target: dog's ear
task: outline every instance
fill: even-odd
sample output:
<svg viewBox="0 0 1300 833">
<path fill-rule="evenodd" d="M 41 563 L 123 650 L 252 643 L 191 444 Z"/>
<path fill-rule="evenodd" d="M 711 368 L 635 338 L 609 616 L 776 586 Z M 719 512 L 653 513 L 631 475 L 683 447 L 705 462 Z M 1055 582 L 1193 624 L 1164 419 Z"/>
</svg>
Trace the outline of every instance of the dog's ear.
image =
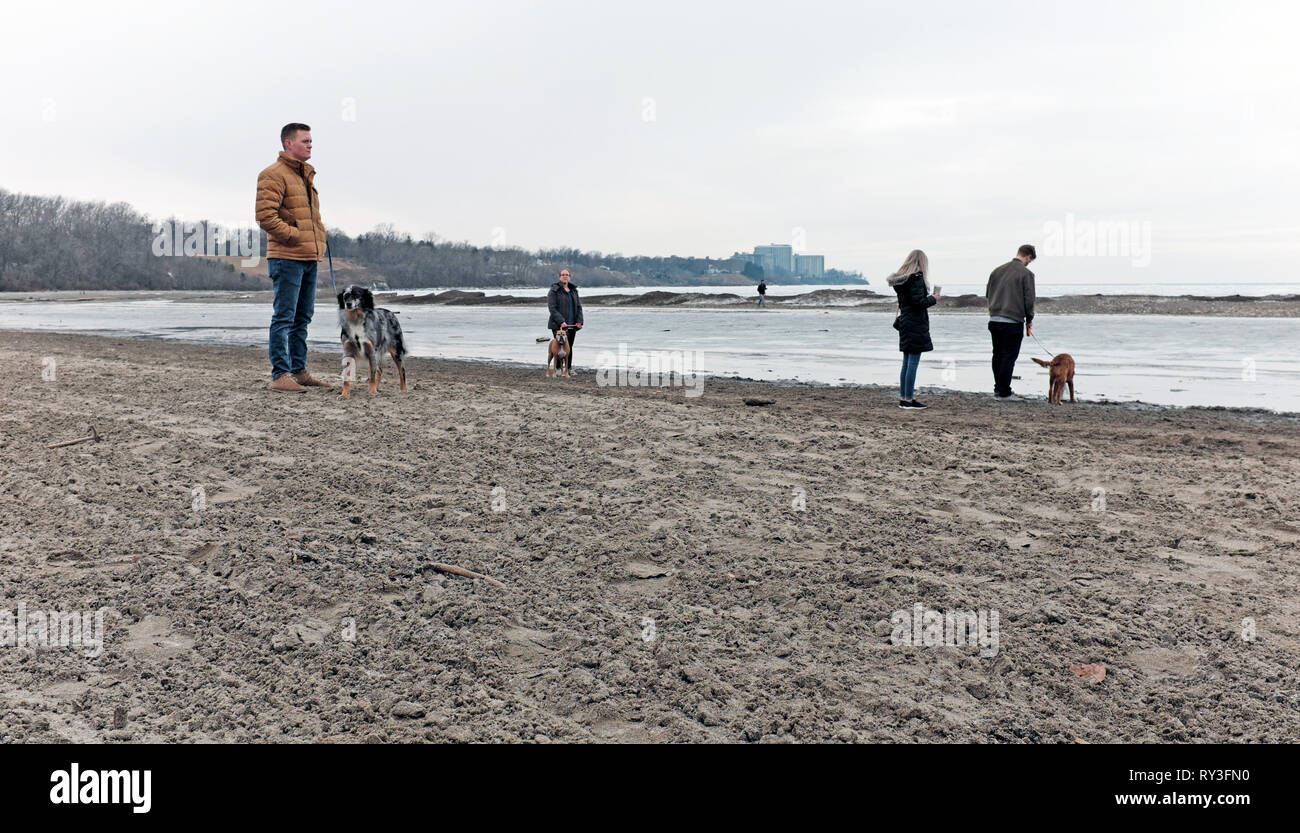
<svg viewBox="0 0 1300 833">
<path fill-rule="evenodd" d="M 375 308 L 373 295 L 371 291 L 362 287 L 360 290 L 362 301 L 362 307 L 367 310 L 372 310 Z"/>
<path fill-rule="evenodd" d="M 340 309 L 344 308 L 344 292 L 338 292 L 337 297 L 338 305 Z"/>
</svg>

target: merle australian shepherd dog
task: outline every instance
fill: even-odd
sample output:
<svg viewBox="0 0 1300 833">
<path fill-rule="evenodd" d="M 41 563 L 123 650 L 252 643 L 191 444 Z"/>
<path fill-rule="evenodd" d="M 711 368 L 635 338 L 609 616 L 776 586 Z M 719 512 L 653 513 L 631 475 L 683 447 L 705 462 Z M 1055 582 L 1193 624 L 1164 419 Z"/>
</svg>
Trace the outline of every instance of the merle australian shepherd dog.
<svg viewBox="0 0 1300 833">
<path fill-rule="evenodd" d="M 339 307 L 339 319 L 344 356 L 343 363 L 345 370 L 341 398 L 348 398 L 358 359 L 364 356 L 369 365 L 368 390 L 371 395 L 376 394 L 382 374 L 381 363 L 385 351 L 392 355 L 398 371 L 400 389 L 403 393 L 407 389 L 403 360 L 407 355 L 400 325 L 395 314 L 389 310 L 375 307 L 372 293 L 363 287 L 352 285 L 337 295 Z"/>
</svg>

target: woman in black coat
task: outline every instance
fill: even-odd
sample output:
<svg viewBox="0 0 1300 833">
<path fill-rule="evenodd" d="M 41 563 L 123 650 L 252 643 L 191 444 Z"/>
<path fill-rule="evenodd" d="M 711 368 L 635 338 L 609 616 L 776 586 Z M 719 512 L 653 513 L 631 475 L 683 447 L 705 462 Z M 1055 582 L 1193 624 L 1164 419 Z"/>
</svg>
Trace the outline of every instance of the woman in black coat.
<svg viewBox="0 0 1300 833">
<path fill-rule="evenodd" d="M 900 350 L 903 354 L 903 363 L 900 378 L 900 393 L 899 408 L 922 410 L 928 407 L 914 398 L 915 381 L 921 354 L 934 350 L 929 331 L 928 308 L 936 304 L 941 296 L 937 288 L 931 293 L 927 255 L 920 250 L 913 250 L 900 269 L 887 278 L 887 283 L 893 287 L 898 297 L 899 314 L 893 326 L 899 331 Z"/>
<path fill-rule="evenodd" d="M 566 268 L 561 271 L 557 282 L 553 284 L 548 293 L 548 326 L 554 339 L 557 331 L 564 328 L 567 339 L 567 352 L 565 370 L 571 372 L 573 356 L 573 344 L 577 331 L 583 327 L 583 315 L 582 304 L 578 294 L 578 287 L 571 283 L 571 272 Z"/>
</svg>

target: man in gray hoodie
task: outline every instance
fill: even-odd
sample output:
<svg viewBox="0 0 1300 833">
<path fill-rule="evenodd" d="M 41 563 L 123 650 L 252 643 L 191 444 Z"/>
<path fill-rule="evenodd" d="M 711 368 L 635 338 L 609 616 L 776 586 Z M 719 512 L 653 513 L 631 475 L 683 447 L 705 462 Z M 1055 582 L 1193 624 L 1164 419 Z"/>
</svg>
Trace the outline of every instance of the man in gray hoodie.
<svg viewBox="0 0 1300 833">
<path fill-rule="evenodd" d="M 1015 258 L 996 269 L 990 274 L 985 293 L 989 309 L 989 329 L 992 339 L 992 367 L 995 380 L 995 397 L 1001 401 L 1015 400 L 1010 384 L 1024 335 L 1032 335 L 1032 324 L 1036 296 L 1034 273 L 1026 267 L 1037 257 L 1034 246 L 1026 244 L 1020 247 Z"/>
</svg>

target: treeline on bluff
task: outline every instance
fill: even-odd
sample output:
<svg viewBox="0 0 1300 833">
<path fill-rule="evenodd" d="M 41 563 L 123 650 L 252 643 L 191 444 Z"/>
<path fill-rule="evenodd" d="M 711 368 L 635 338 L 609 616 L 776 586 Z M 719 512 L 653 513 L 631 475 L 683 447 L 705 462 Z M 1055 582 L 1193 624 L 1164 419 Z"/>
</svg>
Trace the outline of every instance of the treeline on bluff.
<svg viewBox="0 0 1300 833">
<path fill-rule="evenodd" d="M 157 257 L 152 254 L 153 223 L 125 203 L 78 202 L 62 198 L 17 194 L 0 188 L 0 291 L 21 291 L 67 289 L 237 289 L 259 288 L 257 278 L 239 273 L 230 265 L 209 259 L 178 257 Z"/>
<path fill-rule="evenodd" d="M 511 287 L 548 286 L 556 280 L 561 267 L 570 269 L 575 283 L 584 286 L 693 285 L 717 281 L 717 273 L 729 273 L 736 283 L 750 283 L 737 277 L 743 263 L 726 259 L 610 255 L 567 248 L 528 251 L 520 248 L 488 248 L 461 242 L 440 241 L 431 233 L 418 241 L 383 223 L 370 232 L 352 237 L 337 229 L 329 229 L 330 248 L 335 258 L 345 258 L 366 268 L 394 288 L 441 287 Z"/>
<path fill-rule="evenodd" d="M 221 289 L 248 290 L 268 288 L 265 235 L 250 222 L 219 235 L 217 226 L 206 222 L 154 221 L 124 203 L 87 202 L 14 193 L 0 188 L 0 291 Z M 752 286 L 757 277 L 741 278 L 744 262 L 738 258 L 658 257 L 611 255 L 568 248 L 528 251 L 518 248 L 493 248 L 439 240 L 431 233 L 418 241 L 385 224 L 355 237 L 333 228 L 328 231 L 332 255 L 350 279 L 385 280 L 391 288 L 547 286 L 555 280 L 560 268 L 570 268 L 575 283 L 585 286 L 690 285 L 725 282 Z M 828 269 L 825 283 L 854 277 Z"/>
</svg>

